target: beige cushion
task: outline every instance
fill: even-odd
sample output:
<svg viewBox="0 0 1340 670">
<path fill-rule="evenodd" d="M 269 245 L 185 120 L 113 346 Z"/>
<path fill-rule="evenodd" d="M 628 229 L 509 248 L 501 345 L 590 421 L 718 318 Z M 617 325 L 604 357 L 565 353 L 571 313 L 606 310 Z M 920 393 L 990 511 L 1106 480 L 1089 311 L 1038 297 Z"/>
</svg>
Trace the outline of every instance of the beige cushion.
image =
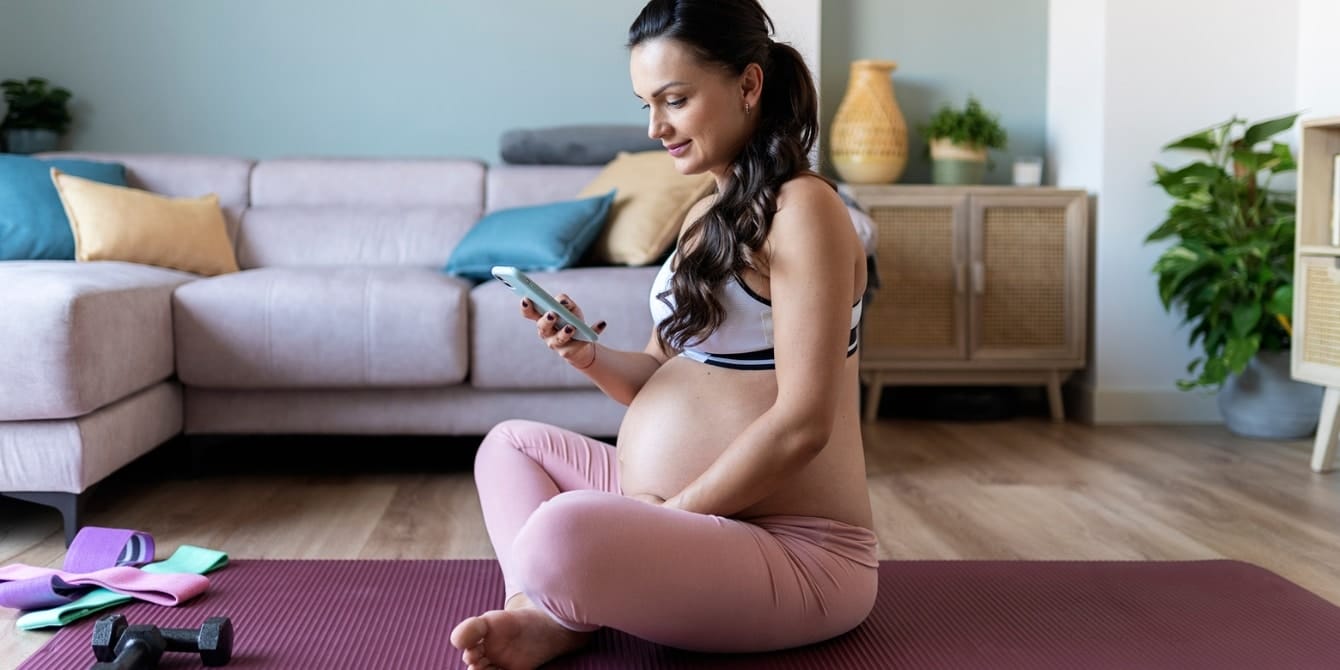
<svg viewBox="0 0 1340 670">
<path fill-rule="evenodd" d="M 713 192 L 716 183 L 710 173 L 684 176 L 676 170 L 673 159 L 666 150 L 632 153 L 622 152 L 590 183 L 578 194 L 579 198 L 601 195 L 614 188 L 618 191 L 607 222 L 590 253 L 590 261 L 597 264 L 642 265 L 658 261 L 674 243 L 685 216 L 694 203 Z"/>
<path fill-rule="evenodd" d="M 227 225 L 216 194 L 195 198 L 171 198 L 138 189 L 109 185 L 72 176 L 53 168 L 52 177 L 73 229 L 77 261 L 115 260 L 176 269 L 203 275 L 215 275 L 237 271 L 238 267 L 227 232 Z"/>
</svg>

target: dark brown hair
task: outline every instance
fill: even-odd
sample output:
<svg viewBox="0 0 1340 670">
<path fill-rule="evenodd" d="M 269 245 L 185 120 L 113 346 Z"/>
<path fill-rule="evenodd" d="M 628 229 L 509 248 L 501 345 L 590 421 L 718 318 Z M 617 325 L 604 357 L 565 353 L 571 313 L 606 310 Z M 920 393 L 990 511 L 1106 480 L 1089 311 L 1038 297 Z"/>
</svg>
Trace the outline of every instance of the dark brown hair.
<svg viewBox="0 0 1340 670">
<path fill-rule="evenodd" d="M 724 309 L 715 296 L 715 289 L 747 268 L 765 271 L 758 254 L 768 236 L 781 185 L 810 168 L 809 154 L 818 134 L 818 102 L 813 80 L 801 54 L 789 45 L 772 41 L 773 22 L 757 0 L 651 0 L 629 28 L 628 49 L 653 39 L 674 39 L 691 50 L 703 63 L 718 65 L 738 77 L 750 63 L 758 63 L 765 74 L 756 129 L 732 164 L 729 177 L 710 209 L 686 229 L 677 254 L 677 265 L 669 290 L 657 296 L 663 301 L 673 295 L 673 314 L 657 326 L 662 341 L 680 350 L 693 338 L 700 340 L 711 334 L 724 320 Z"/>
</svg>

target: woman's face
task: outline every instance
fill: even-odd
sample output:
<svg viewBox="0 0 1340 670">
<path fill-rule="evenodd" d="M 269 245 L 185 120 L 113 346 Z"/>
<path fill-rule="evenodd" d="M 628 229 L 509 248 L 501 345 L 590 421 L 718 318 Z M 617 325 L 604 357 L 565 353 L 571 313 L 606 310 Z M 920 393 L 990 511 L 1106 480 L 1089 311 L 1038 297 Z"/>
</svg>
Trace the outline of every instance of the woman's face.
<svg viewBox="0 0 1340 670">
<path fill-rule="evenodd" d="M 759 84 L 756 66 L 751 66 L 743 75 L 733 76 L 723 68 L 702 65 L 689 49 L 673 39 L 654 39 L 633 47 L 630 58 L 630 72 L 634 94 L 643 102 L 649 117 L 648 135 L 653 139 L 661 141 L 673 157 L 678 171 L 683 174 L 710 172 L 721 179 L 753 129 L 753 119 L 758 116 L 757 104 Z M 746 101 L 753 111 L 745 114 Z"/>
</svg>

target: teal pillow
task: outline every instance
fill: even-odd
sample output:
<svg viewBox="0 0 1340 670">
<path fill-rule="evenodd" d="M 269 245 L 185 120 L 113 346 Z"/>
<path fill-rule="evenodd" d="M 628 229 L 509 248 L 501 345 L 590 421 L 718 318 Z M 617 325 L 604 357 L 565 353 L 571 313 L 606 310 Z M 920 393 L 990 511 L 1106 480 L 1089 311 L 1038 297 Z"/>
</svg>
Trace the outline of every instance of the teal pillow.
<svg viewBox="0 0 1340 670">
<path fill-rule="evenodd" d="M 616 192 L 612 190 L 606 195 L 542 205 L 504 209 L 487 214 L 471 228 L 452 253 L 445 269 L 447 273 L 477 280 L 489 280 L 494 265 L 509 265 L 524 271 L 553 271 L 574 265 L 589 248 L 604 225 Z"/>
<path fill-rule="evenodd" d="M 50 175 L 50 168 L 55 167 L 68 174 L 117 186 L 126 186 L 124 165 L 73 159 L 38 159 L 27 156 L 0 154 L 0 260 L 74 260 L 75 244 L 68 217 Z"/>
</svg>

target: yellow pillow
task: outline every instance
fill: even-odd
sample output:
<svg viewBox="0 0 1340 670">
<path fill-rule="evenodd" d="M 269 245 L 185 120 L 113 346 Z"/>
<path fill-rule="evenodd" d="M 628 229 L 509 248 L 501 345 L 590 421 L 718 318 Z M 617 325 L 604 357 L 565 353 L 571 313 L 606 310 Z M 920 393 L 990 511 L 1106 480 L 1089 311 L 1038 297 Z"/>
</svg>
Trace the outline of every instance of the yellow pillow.
<svg viewBox="0 0 1340 670">
<path fill-rule="evenodd" d="M 238 267 L 227 231 L 227 227 L 216 193 L 197 198 L 170 198 L 138 189 L 109 185 L 73 176 L 52 167 L 51 175 L 72 227 L 77 261 L 116 260 L 164 267 L 205 275 L 215 275 L 238 271 Z"/>
<path fill-rule="evenodd" d="M 715 191 L 715 182 L 710 173 L 684 176 L 675 169 L 673 157 L 663 150 L 636 153 L 620 152 L 593 181 L 582 190 L 578 198 L 592 197 L 616 189 L 616 196 L 606 223 L 591 250 L 591 261 L 598 263 L 632 265 L 644 265 L 656 261 L 673 245 L 687 212 L 695 202 Z"/>
</svg>

